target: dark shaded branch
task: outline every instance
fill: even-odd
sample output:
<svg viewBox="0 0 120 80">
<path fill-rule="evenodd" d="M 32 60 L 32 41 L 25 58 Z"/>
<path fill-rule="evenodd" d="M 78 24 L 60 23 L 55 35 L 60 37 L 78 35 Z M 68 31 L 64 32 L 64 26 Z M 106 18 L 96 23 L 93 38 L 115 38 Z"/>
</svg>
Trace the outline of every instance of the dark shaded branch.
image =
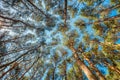
<svg viewBox="0 0 120 80">
<path fill-rule="evenodd" d="M 107 67 L 116 72 L 120 75 L 120 69 L 116 67 L 111 65 L 107 62 L 105 61 L 104 63 Z"/>
<path fill-rule="evenodd" d="M 32 64 L 22 75 L 18 80 L 21 80 L 28 71 L 33 67 L 36 62 L 38 62 L 38 61 L 40 57 L 38 57 Z"/>
<path fill-rule="evenodd" d="M 36 69 L 33 74 L 30 78 L 30 80 L 34 80 L 33 79 L 37 72 L 37 69 Z"/>
<path fill-rule="evenodd" d="M 120 4 L 116 4 L 116 5 L 111 6 L 105 9 L 103 9 L 96 13 L 98 14 L 102 12 L 109 11 L 120 7 Z"/>
<path fill-rule="evenodd" d="M 117 15 L 112 17 L 111 17 L 99 19 L 93 22 L 91 22 L 80 24 L 81 26 L 84 25 L 96 24 L 100 24 L 101 22 L 105 22 L 113 20 L 120 18 L 120 14 Z"/>
<path fill-rule="evenodd" d="M 27 26 L 32 27 L 33 27 L 33 26 L 29 24 L 24 22 L 25 21 L 18 20 L 11 18 L 0 15 L 1 18 L 13 21 L 14 22 L 18 22 L 22 23 Z"/>
<path fill-rule="evenodd" d="M 21 55 L 14 60 L 8 63 L 1 65 L 0 64 L 0 68 L 5 67 L 15 62 L 23 56 L 27 55 L 31 50 L 30 50 L 25 53 Z"/>
<path fill-rule="evenodd" d="M 0 77 L 1 78 L 6 74 L 17 67 L 22 61 L 20 63 L 14 64 L 13 65 L 10 69 L 3 73 L 2 74 Z"/>
<path fill-rule="evenodd" d="M 4 57 L 8 55 L 16 53 L 16 52 L 24 51 L 24 50 L 31 50 L 31 49 L 33 50 L 34 49 L 35 50 L 35 46 L 36 48 L 40 47 L 40 45 L 38 45 L 38 46 L 37 45 L 31 46 L 30 47 L 22 47 L 22 48 L 17 48 L 17 49 L 14 49 L 7 52 L 5 54 L 3 53 L 4 55 L 0 57 L 0 58 L 4 56 Z M 37 47 L 36 46 L 37 46 Z"/>
<path fill-rule="evenodd" d="M 17 77 L 19 73 L 11 75 L 13 77 L 9 78 L 12 79 L 16 78 L 16 75 Z M 31 59 L 28 59 L 30 60 L 24 60 L 24 64 L 26 61 L 28 61 L 27 65 L 31 63 Z M 22 65 L 25 66 L 27 64 Z M 32 59 L 33 59 L 33 58 L 32 57 Z M 21 60 L 21 62 L 22 62 L 22 61 Z M 18 77 L 17 78 L 18 80 Z M 30 79 L 31 79 L 31 78 L 30 77 Z"/>
<path fill-rule="evenodd" d="M 88 22 L 88 26 L 90 24 L 99 24 L 99 23 L 108 21 L 116 19 L 120 17 L 120 14 L 119 13 L 118 15 L 111 17 L 100 19 L 96 21 L 89 23 Z"/>
<path fill-rule="evenodd" d="M 46 15 L 48 14 L 46 14 L 33 3 L 29 0 L 27 0 L 32 6 L 42 13 L 45 17 L 50 18 Z"/>
</svg>

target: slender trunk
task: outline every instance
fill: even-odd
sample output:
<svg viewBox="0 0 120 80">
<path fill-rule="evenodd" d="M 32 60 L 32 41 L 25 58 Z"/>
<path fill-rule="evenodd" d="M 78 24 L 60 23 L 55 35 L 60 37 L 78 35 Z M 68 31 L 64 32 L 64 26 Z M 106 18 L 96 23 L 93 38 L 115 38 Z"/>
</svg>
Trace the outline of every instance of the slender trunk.
<svg viewBox="0 0 120 80">
<path fill-rule="evenodd" d="M 81 68 L 89 80 L 97 80 L 97 79 L 89 69 L 80 59 L 78 53 L 77 55 L 76 51 L 73 46 L 74 44 L 73 43 L 75 42 L 71 41 L 70 46 L 71 51 L 72 49 L 73 55 L 76 60 L 77 65 Z"/>
<path fill-rule="evenodd" d="M 120 75 L 120 69 L 117 68 L 113 66 L 106 62 L 104 62 L 105 65 L 112 70 L 116 72 Z"/>
<path fill-rule="evenodd" d="M 28 71 L 36 64 L 39 59 L 39 56 L 32 64 L 21 76 L 18 80 L 21 80 Z"/>
<path fill-rule="evenodd" d="M 105 80 L 105 78 L 100 72 L 89 59 L 89 57 L 88 59 L 85 55 L 84 58 L 84 59 L 88 61 L 88 62 L 92 69 L 93 68 L 96 72 L 97 77 L 98 75 L 99 80 Z"/>
<path fill-rule="evenodd" d="M 78 53 L 74 53 L 74 58 L 75 58 L 77 63 L 79 66 L 83 71 L 89 80 L 98 80 L 96 78 L 86 65 L 80 60 L 77 54 Z"/>
<path fill-rule="evenodd" d="M 65 62 L 65 80 L 67 80 L 67 66 L 66 68 L 67 64 L 66 66 L 66 60 Z"/>
<path fill-rule="evenodd" d="M 55 73 L 56 67 L 54 67 L 53 71 L 53 75 L 52 80 L 55 80 Z"/>
<path fill-rule="evenodd" d="M 64 25 L 66 26 L 67 14 L 67 0 L 64 0 Z"/>
</svg>

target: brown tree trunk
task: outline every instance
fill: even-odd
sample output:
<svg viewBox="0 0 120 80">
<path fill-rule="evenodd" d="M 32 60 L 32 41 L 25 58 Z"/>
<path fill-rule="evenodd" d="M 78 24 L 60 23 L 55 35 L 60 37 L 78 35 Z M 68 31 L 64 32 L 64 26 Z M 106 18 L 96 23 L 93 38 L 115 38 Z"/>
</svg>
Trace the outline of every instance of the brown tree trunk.
<svg viewBox="0 0 120 80">
<path fill-rule="evenodd" d="M 97 77 L 98 75 L 99 80 L 105 80 L 105 78 L 100 72 L 89 59 L 89 57 L 88 59 L 85 55 L 84 58 L 84 59 L 88 61 L 88 62 L 92 69 L 93 68 L 96 72 Z"/>
<path fill-rule="evenodd" d="M 66 26 L 67 14 L 67 0 L 64 0 L 64 25 Z"/>
<path fill-rule="evenodd" d="M 66 68 L 67 65 L 65 60 L 65 73 L 64 71 L 65 75 L 65 80 L 67 80 L 67 66 Z"/>
<path fill-rule="evenodd" d="M 111 65 L 105 61 L 104 63 L 107 67 L 116 72 L 120 75 L 120 69 L 117 68 Z"/>
<path fill-rule="evenodd" d="M 53 75 L 52 80 L 55 80 L 55 75 L 56 65 L 53 70 Z"/>
<path fill-rule="evenodd" d="M 78 51 L 74 49 L 73 45 L 73 41 L 71 41 L 70 44 L 70 49 L 72 50 L 74 58 L 75 58 L 78 65 L 83 71 L 89 80 L 97 80 L 97 79 L 89 69 L 80 59 L 78 54 L 75 52 Z"/>
<path fill-rule="evenodd" d="M 77 53 L 74 53 L 74 58 L 75 58 L 78 65 L 83 71 L 89 80 L 98 80 L 96 78 L 86 65 L 79 59 Z"/>
</svg>

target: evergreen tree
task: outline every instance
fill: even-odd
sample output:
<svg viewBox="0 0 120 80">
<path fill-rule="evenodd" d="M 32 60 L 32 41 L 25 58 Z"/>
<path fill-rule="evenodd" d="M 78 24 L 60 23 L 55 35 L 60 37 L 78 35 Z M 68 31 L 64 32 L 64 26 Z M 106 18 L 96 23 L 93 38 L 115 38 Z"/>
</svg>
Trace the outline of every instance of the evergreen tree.
<svg viewBox="0 0 120 80">
<path fill-rule="evenodd" d="M 0 80 L 119 80 L 120 78 L 120 30 L 119 26 L 120 22 L 120 0 L 1 0 L 0 3 Z"/>
</svg>

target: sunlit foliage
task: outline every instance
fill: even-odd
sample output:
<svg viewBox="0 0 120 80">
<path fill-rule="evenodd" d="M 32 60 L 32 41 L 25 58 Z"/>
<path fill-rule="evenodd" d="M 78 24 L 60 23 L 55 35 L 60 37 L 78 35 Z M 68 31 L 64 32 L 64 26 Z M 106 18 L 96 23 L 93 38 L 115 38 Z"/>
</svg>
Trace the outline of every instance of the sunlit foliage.
<svg viewBox="0 0 120 80">
<path fill-rule="evenodd" d="M 0 80 L 119 80 L 120 78 L 120 0 L 0 0 Z"/>
</svg>

